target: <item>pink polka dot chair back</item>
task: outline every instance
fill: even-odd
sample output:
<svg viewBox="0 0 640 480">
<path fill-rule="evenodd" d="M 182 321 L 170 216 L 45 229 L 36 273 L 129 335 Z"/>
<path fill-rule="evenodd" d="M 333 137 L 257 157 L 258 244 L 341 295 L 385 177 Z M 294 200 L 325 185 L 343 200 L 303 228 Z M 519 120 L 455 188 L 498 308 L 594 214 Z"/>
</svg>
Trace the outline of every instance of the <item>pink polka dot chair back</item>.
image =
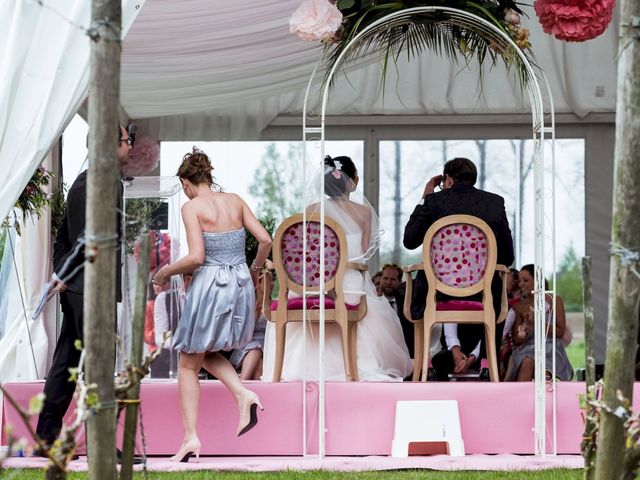
<svg viewBox="0 0 640 480">
<path fill-rule="evenodd" d="M 314 221 L 306 223 L 307 237 L 306 272 L 303 273 L 304 261 L 304 225 L 301 221 L 288 227 L 283 234 L 281 245 L 282 263 L 288 278 L 298 285 L 302 285 L 305 273 L 308 287 L 318 287 L 320 283 L 320 223 Z M 325 224 L 325 238 L 324 242 L 325 250 L 325 256 L 324 265 L 325 283 L 330 281 L 336 276 L 340 257 L 338 236 L 334 230 Z"/>
<path fill-rule="evenodd" d="M 486 271 L 488 255 L 488 242 L 486 236 L 482 230 L 474 225 L 459 223 L 445 226 L 437 231 L 434 235 L 431 242 L 431 262 L 437 279 L 449 287 L 458 288 L 470 287 L 481 281 Z"/>
<path fill-rule="evenodd" d="M 320 236 L 321 226 L 321 217 L 315 213 L 310 213 L 304 222 L 303 214 L 295 214 L 284 220 L 275 231 L 273 245 L 273 260 L 279 283 L 278 298 L 266 310 L 268 319 L 275 323 L 275 355 L 273 381 L 280 382 L 284 364 L 287 329 L 286 325 L 290 322 L 332 322 L 338 324 L 342 343 L 345 378 L 354 381 L 358 381 L 357 354 L 357 330 L 356 325 L 367 312 L 366 297 L 362 296 L 359 305 L 353 306 L 345 304 L 343 288 L 344 276 L 349 264 L 346 238 L 339 224 L 329 216 L 325 216 L 324 238 Z M 321 242 L 324 242 L 324 260 L 322 265 L 320 256 Z M 324 270 L 324 279 L 320 274 L 320 268 L 323 264 Z M 320 302 L 321 292 L 324 292 L 324 302 Z M 304 292 L 303 283 L 306 279 L 306 288 Z M 306 233 L 306 250 L 304 239 Z M 317 341 L 311 337 L 310 342 Z M 306 261 L 306 272 L 304 267 Z"/>
</svg>

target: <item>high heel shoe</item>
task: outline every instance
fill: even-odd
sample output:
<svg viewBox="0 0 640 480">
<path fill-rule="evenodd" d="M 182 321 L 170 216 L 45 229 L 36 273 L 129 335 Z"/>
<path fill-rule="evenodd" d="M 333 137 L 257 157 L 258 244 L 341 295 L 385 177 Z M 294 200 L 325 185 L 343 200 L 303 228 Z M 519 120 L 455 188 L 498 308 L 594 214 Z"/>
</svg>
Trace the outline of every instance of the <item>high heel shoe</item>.
<svg viewBox="0 0 640 480">
<path fill-rule="evenodd" d="M 200 462 L 199 461 L 199 450 L 195 450 L 197 451 L 190 451 L 186 452 L 184 456 L 178 461 L 181 463 L 188 463 L 190 458 L 194 453 L 196 458 L 196 463 Z"/>
<path fill-rule="evenodd" d="M 257 412 L 258 406 L 261 410 L 265 410 L 260 403 L 259 399 L 256 395 L 250 402 L 248 405 L 248 412 L 244 412 L 241 414 L 237 434 L 238 437 L 246 433 L 256 426 L 258 422 Z"/>
<path fill-rule="evenodd" d="M 199 462 L 200 446 L 200 442 L 194 442 L 190 444 L 183 444 L 181 448 L 177 454 L 170 458 L 170 462 L 188 463 L 192 455 L 195 455 L 196 459 L 196 462 Z"/>
</svg>

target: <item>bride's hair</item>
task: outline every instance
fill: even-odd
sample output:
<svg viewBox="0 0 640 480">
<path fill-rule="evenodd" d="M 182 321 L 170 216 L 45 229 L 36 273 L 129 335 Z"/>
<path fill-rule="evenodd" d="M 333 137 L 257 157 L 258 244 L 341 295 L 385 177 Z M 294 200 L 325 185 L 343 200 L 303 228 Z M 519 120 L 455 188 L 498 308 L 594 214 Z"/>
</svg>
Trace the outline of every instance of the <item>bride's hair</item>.
<svg viewBox="0 0 640 480">
<path fill-rule="evenodd" d="M 211 173 L 213 168 L 207 154 L 200 150 L 196 146 L 192 146 L 192 151 L 183 156 L 183 160 L 177 172 L 177 176 L 180 178 L 185 179 L 196 185 L 204 183 L 219 189 L 219 186 L 214 181 Z"/>
<path fill-rule="evenodd" d="M 335 197 L 343 195 L 347 191 L 347 187 L 353 184 L 357 174 L 357 170 L 351 158 L 346 156 L 340 156 L 333 158 L 326 156 L 324 160 L 325 170 L 325 194 L 330 197 Z"/>
</svg>

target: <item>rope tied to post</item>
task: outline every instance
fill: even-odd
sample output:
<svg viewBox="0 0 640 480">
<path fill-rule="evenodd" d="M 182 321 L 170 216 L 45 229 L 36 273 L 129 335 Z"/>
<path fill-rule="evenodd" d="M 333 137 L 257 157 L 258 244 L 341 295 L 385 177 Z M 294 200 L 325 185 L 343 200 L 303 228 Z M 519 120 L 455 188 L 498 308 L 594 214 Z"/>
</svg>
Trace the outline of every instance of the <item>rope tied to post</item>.
<svg viewBox="0 0 640 480">
<path fill-rule="evenodd" d="M 640 273 L 636 267 L 640 261 L 640 250 L 632 250 L 618 244 L 612 243 L 611 242 L 609 252 L 611 256 L 616 256 L 620 258 L 620 263 L 623 268 L 630 268 L 636 277 L 640 279 Z"/>
</svg>

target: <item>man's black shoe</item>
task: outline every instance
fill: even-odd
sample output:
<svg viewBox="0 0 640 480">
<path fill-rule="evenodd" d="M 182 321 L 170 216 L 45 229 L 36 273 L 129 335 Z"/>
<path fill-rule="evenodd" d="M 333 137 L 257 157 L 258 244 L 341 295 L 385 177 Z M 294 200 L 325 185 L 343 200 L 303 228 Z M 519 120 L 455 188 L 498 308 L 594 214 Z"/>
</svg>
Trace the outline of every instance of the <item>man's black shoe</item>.
<svg viewBox="0 0 640 480">
<path fill-rule="evenodd" d="M 133 464 L 135 465 L 144 463 L 143 462 L 143 457 L 140 455 L 134 454 L 133 459 Z M 122 452 L 118 449 L 116 449 L 116 455 L 117 463 L 120 464 L 122 463 Z"/>
<path fill-rule="evenodd" d="M 46 448 L 41 447 L 40 445 L 36 445 L 32 452 L 32 456 L 37 457 L 49 458 L 48 454 L 47 456 L 47 451 L 50 447 L 47 446 Z M 79 459 L 79 455 L 75 454 L 71 457 L 71 461 Z"/>
</svg>

